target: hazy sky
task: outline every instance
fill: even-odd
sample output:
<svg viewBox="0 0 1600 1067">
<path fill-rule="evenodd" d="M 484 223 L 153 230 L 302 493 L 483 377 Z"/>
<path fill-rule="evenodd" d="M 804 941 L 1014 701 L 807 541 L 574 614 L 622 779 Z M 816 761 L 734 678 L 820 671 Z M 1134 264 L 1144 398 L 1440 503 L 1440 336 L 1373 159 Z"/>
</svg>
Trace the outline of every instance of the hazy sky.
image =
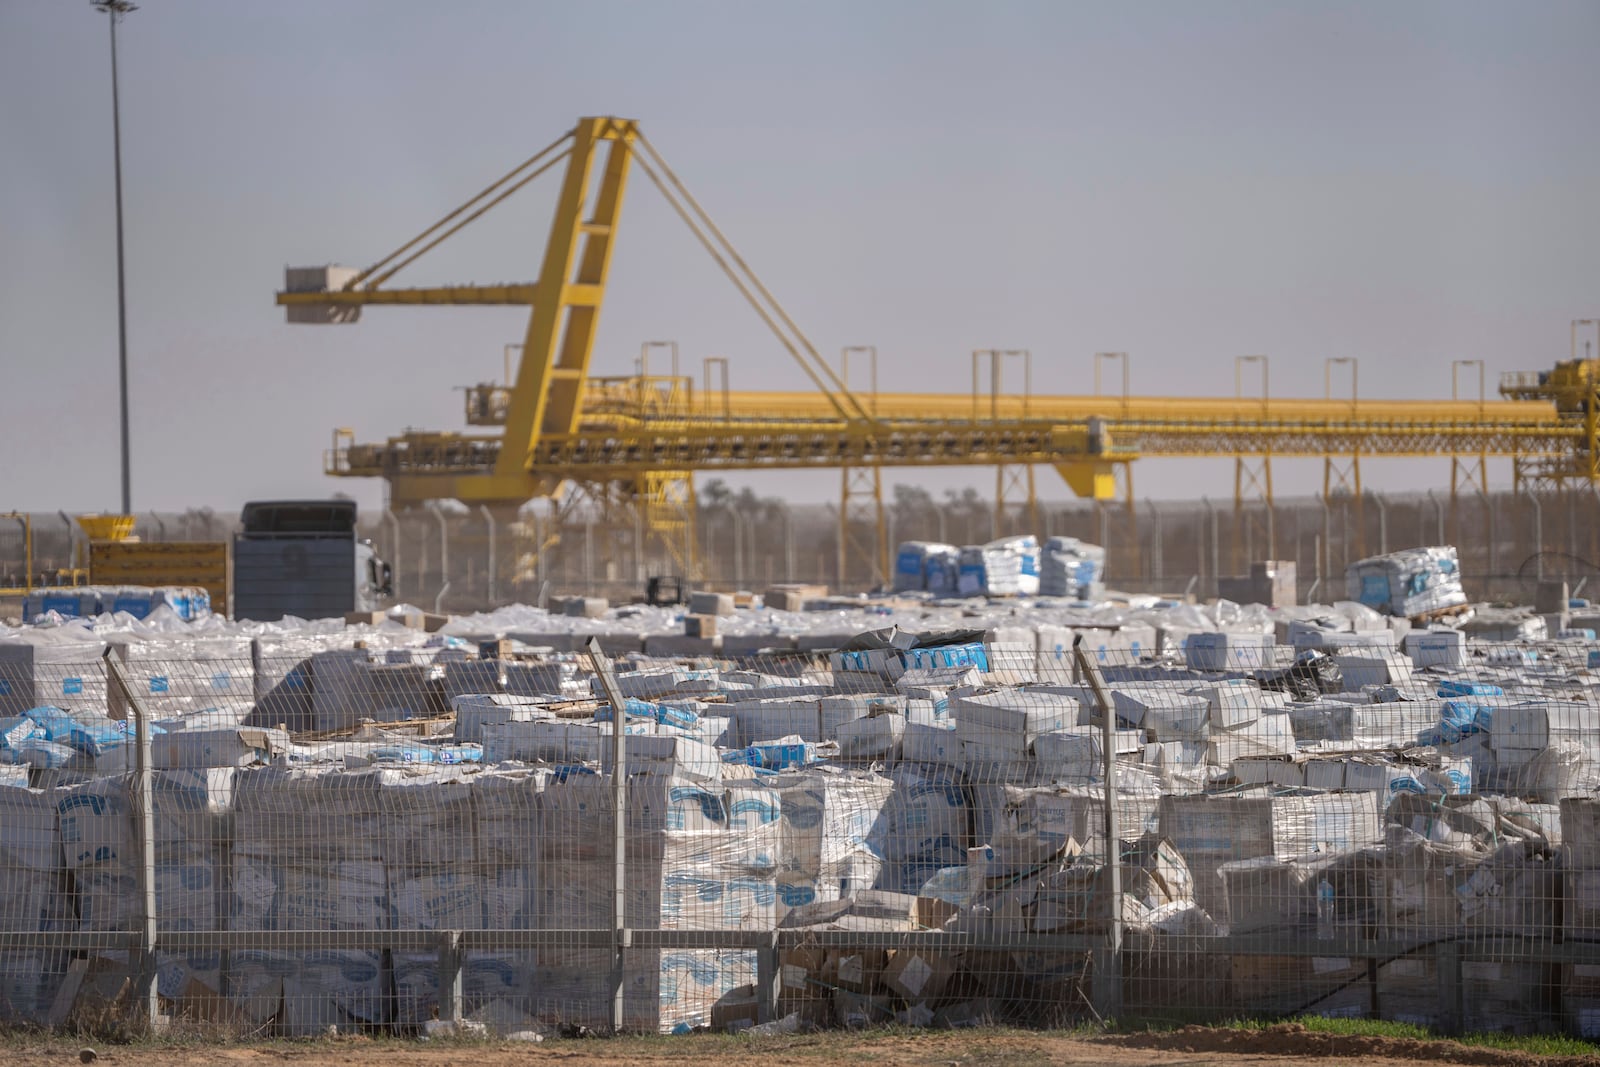
<svg viewBox="0 0 1600 1067">
<path fill-rule="evenodd" d="M 1274 394 L 1321 395 L 1325 357 L 1358 356 L 1366 396 L 1449 396 L 1451 359 L 1484 358 L 1491 371 L 1544 368 L 1567 354 L 1569 320 L 1600 315 L 1600 133 L 1600 3 L 1577 3 L 816 3 L 143 2 L 120 29 L 135 508 L 235 507 L 246 498 L 353 491 L 365 505 L 382 498 L 378 484 L 324 479 L 320 459 L 335 425 L 375 440 L 408 427 L 459 428 L 461 384 L 498 377 L 503 343 L 521 339 L 525 314 L 510 309 L 369 309 L 355 327 L 289 327 L 272 301 L 286 264 L 372 262 L 587 113 L 634 116 L 822 350 L 876 343 L 884 386 L 967 391 L 973 347 L 1031 348 L 1038 392 L 1089 392 L 1092 352 L 1129 350 L 1136 392 L 1232 394 L 1234 355 L 1269 353 Z M 2 0 L 0 37 L 0 509 L 114 508 L 117 501 L 116 335 L 107 24 L 84 0 Z M 675 339 L 694 368 L 706 354 L 731 357 L 734 387 L 805 387 L 805 380 L 640 176 L 625 208 L 594 370 L 625 374 L 644 340 Z M 534 279 L 554 183 L 511 203 L 397 280 L 406 284 Z M 1230 493 L 1227 462 L 1145 461 L 1136 469 L 1141 497 Z M 1393 489 L 1447 480 L 1446 462 L 1367 465 L 1368 484 Z M 758 489 L 817 501 L 836 493 L 837 474 L 757 478 Z M 1279 466 L 1279 493 L 1319 489 L 1316 465 Z M 935 485 L 993 485 L 989 471 L 930 475 Z M 1067 496 L 1050 473 L 1045 494 Z"/>
</svg>

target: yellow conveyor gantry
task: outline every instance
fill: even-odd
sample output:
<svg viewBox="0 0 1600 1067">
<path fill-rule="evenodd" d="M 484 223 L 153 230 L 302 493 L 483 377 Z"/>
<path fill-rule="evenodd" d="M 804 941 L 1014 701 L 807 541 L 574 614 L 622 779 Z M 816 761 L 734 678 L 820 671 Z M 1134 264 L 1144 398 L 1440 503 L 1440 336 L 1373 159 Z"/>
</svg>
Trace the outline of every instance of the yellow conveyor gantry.
<svg viewBox="0 0 1600 1067">
<path fill-rule="evenodd" d="M 576 486 L 604 506 L 623 506 L 665 545 L 684 572 L 695 573 L 693 477 L 706 472 L 811 469 L 842 470 L 840 551 L 862 554 L 880 579 L 888 575 L 880 471 L 887 467 L 995 467 L 997 512 L 1023 469 L 1029 507 L 1033 507 L 1033 467 L 1054 466 L 1077 495 L 1105 501 L 1117 495 L 1117 473 L 1140 457 L 1232 457 L 1240 464 L 1235 507 L 1242 506 L 1246 483 L 1259 484 L 1270 509 L 1272 457 L 1315 457 L 1325 461 L 1325 494 L 1340 463 L 1342 488 L 1359 496 L 1361 457 L 1472 457 L 1479 473 L 1488 457 L 1512 457 L 1520 480 L 1594 482 L 1600 374 L 1556 371 L 1553 375 L 1517 375 L 1506 400 L 1423 401 L 1332 399 L 1021 395 L 980 390 L 975 353 L 972 394 L 853 392 L 744 261 L 632 119 L 590 117 L 385 258 L 359 273 L 338 268 L 294 268 L 277 300 L 293 322 L 353 323 L 367 305 L 511 305 L 531 308 L 520 363 L 507 385 L 468 387 L 468 423 L 499 432 L 408 432 L 376 444 L 359 444 L 349 430 L 338 430 L 324 466 L 329 475 L 385 478 L 394 506 L 442 498 L 508 508 Z M 649 178 L 815 386 L 812 392 L 696 391 L 690 378 L 638 376 L 594 378 L 589 369 L 628 175 L 634 165 Z M 388 288 L 389 278 L 540 176 L 565 162 L 564 177 L 537 282 Z M 864 540 L 856 526 L 863 517 L 877 536 Z M 1123 480 L 1131 517 L 1131 478 Z"/>
</svg>

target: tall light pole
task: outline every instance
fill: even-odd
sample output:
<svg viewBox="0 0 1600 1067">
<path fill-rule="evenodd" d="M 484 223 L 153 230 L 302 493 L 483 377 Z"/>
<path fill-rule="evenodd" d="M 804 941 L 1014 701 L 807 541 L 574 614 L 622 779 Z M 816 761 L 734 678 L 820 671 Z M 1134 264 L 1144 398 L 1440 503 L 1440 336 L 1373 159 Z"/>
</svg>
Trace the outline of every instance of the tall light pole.
<svg viewBox="0 0 1600 1067">
<path fill-rule="evenodd" d="M 110 26 L 114 153 L 119 364 L 121 463 L 121 514 L 132 515 L 130 462 L 129 399 L 126 332 L 126 314 L 119 101 L 116 38 L 116 27 L 122 16 L 138 8 L 128 0 L 90 0 L 95 9 L 108 15 Z"/>
</svg>

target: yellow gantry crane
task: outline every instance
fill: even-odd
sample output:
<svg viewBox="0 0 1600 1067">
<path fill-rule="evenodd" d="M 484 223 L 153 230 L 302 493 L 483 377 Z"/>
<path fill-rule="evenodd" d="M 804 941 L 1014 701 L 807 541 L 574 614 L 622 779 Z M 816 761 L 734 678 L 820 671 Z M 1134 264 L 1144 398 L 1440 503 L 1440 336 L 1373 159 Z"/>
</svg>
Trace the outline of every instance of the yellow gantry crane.
<svg viewBox="0 0 1600 1067">
<path fill-rule="evenodd" d="M 1600 376 L 1592 368 L 1508 392 L 1510 400 L 1401 401 L 1267 398 L 1248 400 L 1129 396 L 1125 354 L 1121 395 L 1039 396 L 1002 393 L 1000 366 L 1015 350 L 974 352 L 972 394 L 855 393 L 823 357 L 697 202 L 634 120 L 591 116 L 384 258 L 361 272 L 339 267 L 291 268 L 277 300 L 293 323 L 352 323 L 370 305 L 493 305 L 531 308 L 516 375 L 506 384 L 467 387 L 466 422 L 498 433 L 408 432 L 377 444 L 357 444 L 351 431 L 338 430 L 325 466 L 330 475 L 385 478 L 395 506 L 442 498 L 512 510 L 535 498 L 590 499 L 659 541 L 685 573 L 696 573 L 693 476 L 705 472 L 776 469 L 841 470 L 840 546 L 866 558 L 880 579 L 889 575 L 880 471 L 885 467 L 986 466 L 997 470 L 997 508 L 1019 487 L 1033 504 L 1033 469 L 1048 464 L 1079 496 L 1107 502 L 1122 493 L 1129 522 L 1132 514 L 1131 461 L 1141 456 L 1225 456 L 1237 459 L 1236 508 L 1244 509 L 1251 485 L 1271 512 L 1271 458 L 1317 456 L 1325 461 L 1325 491 L 1360 491 L 1361 456 L 1438 456 L 1515 458 L 1520 476 L 1599 479 L 1594 463 Z M 647 176 L 816 387 L 811 393 L 733 392 L 727 388 L 726 361 L 707 360 L 705 386 L 697 391 L 692 376 L 649 374 L 647 345 L 636 376 L 595 377 L 589 369 L 628 178 L 634 165 Z M 389 285 L 396 274 L 544 174 L 564 164 L 562 183 L 539 276 L 532 282 L 404 288 Z M 982 392 L 980 363 L 989 360 L 990 388 Z M 712 363 L 723 370 L 721 389 L 712 389 Z"/>
</svg>

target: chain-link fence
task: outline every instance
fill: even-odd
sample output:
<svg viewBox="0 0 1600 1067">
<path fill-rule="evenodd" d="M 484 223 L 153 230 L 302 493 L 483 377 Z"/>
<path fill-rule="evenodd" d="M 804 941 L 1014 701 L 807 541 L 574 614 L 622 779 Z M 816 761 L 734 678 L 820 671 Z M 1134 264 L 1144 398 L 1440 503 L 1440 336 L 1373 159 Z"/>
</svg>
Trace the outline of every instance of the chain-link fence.
<svg viewBox="0 0 1600 1067">
<path fill-rule="evenodd" d="M 1021 627 L 917 637 L 887 630 L 840 650 L 723 657 L 711 639 L 680 659 L 643 658 L 637 637 L 602 637 L 603 654 L 373 632 L 186 641 L 0 642 L 0 1018 L 52 1028 L 186 1016 L 240 1033 L 411 1032 L 464 1019 L 501 1033 L 575 1028 L 665 1031 L 728 1026 L 1062 1024 L 1108 1019 L 1192 1020 L 1311 1013 L 1406 1020 L 1443 1029 L 1600 1034 L 1600 724 L 1589 634 L 1540 644 L 1469 644 L 1455 631 L 1296 631 L 1289 646 L 1263 634 L 1195 633 L 1158 650 L 1115 628 Z"/>
</svg>

